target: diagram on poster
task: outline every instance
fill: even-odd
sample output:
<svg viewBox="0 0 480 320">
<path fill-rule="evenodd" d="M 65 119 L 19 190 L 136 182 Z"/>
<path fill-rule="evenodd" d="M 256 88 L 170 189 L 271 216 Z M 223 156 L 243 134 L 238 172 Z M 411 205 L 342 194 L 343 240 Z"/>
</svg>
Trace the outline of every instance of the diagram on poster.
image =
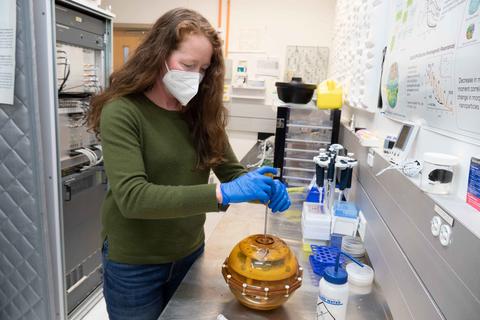
<svg viewBox="0 0 480 320">
<path fill-rule="evenodd" d="M 383 108 L 388 115 L 394 118 L 413 121 L 421 119 L 426 126 L 448 132 L 455 132 L 461 135 L 480 140 L 480 63 L 478 63 L 480 55 L 480 0 L 397 0 L 391 18 L 392 23 L 382 79 Z"/>
</svg>

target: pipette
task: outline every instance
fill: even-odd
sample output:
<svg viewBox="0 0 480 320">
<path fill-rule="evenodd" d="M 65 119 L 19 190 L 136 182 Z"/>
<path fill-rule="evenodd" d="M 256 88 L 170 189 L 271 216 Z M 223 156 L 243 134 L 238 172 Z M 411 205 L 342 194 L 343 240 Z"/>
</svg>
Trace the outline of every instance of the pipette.
<svg viewBox="0 0 480 320">
<path fill-rule="evenodd" d="M 267 232 L 267 228 L 268 214 L 268 204 L 269 203 L 265 204 L 265 211 L 264 228 L 264 238 L 266 239 Z"/>
<path fill-rule="evenodd" d="M 264 239 L 266 239 L 267 231 L 268 212 L 268 203 L 269 202 L 265 203 L 265 211 L 264 228 Z M 269 173 L 268 173 L 264 175 L 272 178 L 276 178 L 275 177 L 273 174 Z"/>
</svg>

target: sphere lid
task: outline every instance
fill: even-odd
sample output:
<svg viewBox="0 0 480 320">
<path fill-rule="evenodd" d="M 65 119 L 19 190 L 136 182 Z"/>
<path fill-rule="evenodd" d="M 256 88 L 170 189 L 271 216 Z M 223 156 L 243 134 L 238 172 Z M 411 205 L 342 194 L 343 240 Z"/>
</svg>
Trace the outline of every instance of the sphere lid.
<svg viewBox="0 0 480 320">
<path fill-rule="evenodd" d="M 239 242 L 233 249 L 228 258 L 228 265 L 232 270 L 248 279 L 252 279 L 264 281 L 277 281 L 294 277 L 297 272 L 298 264 L 296 259 L 293 253 L 285 242 L 279 238 L 271 235 L 256 234 L 248 237 Z"/>
<path fill-rule="evenodd" d="M 290 253 L 290 249 L 284 241 L 277 237 L 269 235 L 256 234 L 258 235 L 253 235 L 242 240 L 239 244 L 239 248 L 242 253 L 249 258 L 264 262 L 271 261 L 276 261 L 284 259 Z"/>
</svg>

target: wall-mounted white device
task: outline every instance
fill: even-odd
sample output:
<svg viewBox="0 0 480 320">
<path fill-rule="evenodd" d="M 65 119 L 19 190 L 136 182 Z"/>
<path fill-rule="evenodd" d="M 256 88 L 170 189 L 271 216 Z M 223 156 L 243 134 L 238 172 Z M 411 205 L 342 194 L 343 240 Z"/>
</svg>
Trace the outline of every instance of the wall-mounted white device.
<svg viewBox="0 0 480 320">
<path fill-rule="evenodd" d="M 419 125 L 411 123 L 404 123 L 398 135 L 392 150 L 390 154 L 389 160 L 391 163 L 398 164 L 402 163 L 406 158 L 410 152 L 411 149 L 416 136 L 419 129 Z"/>
</svg>

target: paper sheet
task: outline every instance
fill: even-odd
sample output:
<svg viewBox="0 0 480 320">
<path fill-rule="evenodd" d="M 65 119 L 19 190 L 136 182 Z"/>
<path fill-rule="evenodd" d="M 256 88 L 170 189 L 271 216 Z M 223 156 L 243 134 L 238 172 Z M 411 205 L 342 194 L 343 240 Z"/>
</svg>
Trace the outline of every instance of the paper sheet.
<svg viewBox="0 0 480 320">
<path fill-rule="evenodd" d="M 8 104 L 13 105 L 14 99 L 15 65 L 15 50 L 16 28 L 16 0 L 1 0 L 0 3 L 0 104 Z"/>
</svg>

